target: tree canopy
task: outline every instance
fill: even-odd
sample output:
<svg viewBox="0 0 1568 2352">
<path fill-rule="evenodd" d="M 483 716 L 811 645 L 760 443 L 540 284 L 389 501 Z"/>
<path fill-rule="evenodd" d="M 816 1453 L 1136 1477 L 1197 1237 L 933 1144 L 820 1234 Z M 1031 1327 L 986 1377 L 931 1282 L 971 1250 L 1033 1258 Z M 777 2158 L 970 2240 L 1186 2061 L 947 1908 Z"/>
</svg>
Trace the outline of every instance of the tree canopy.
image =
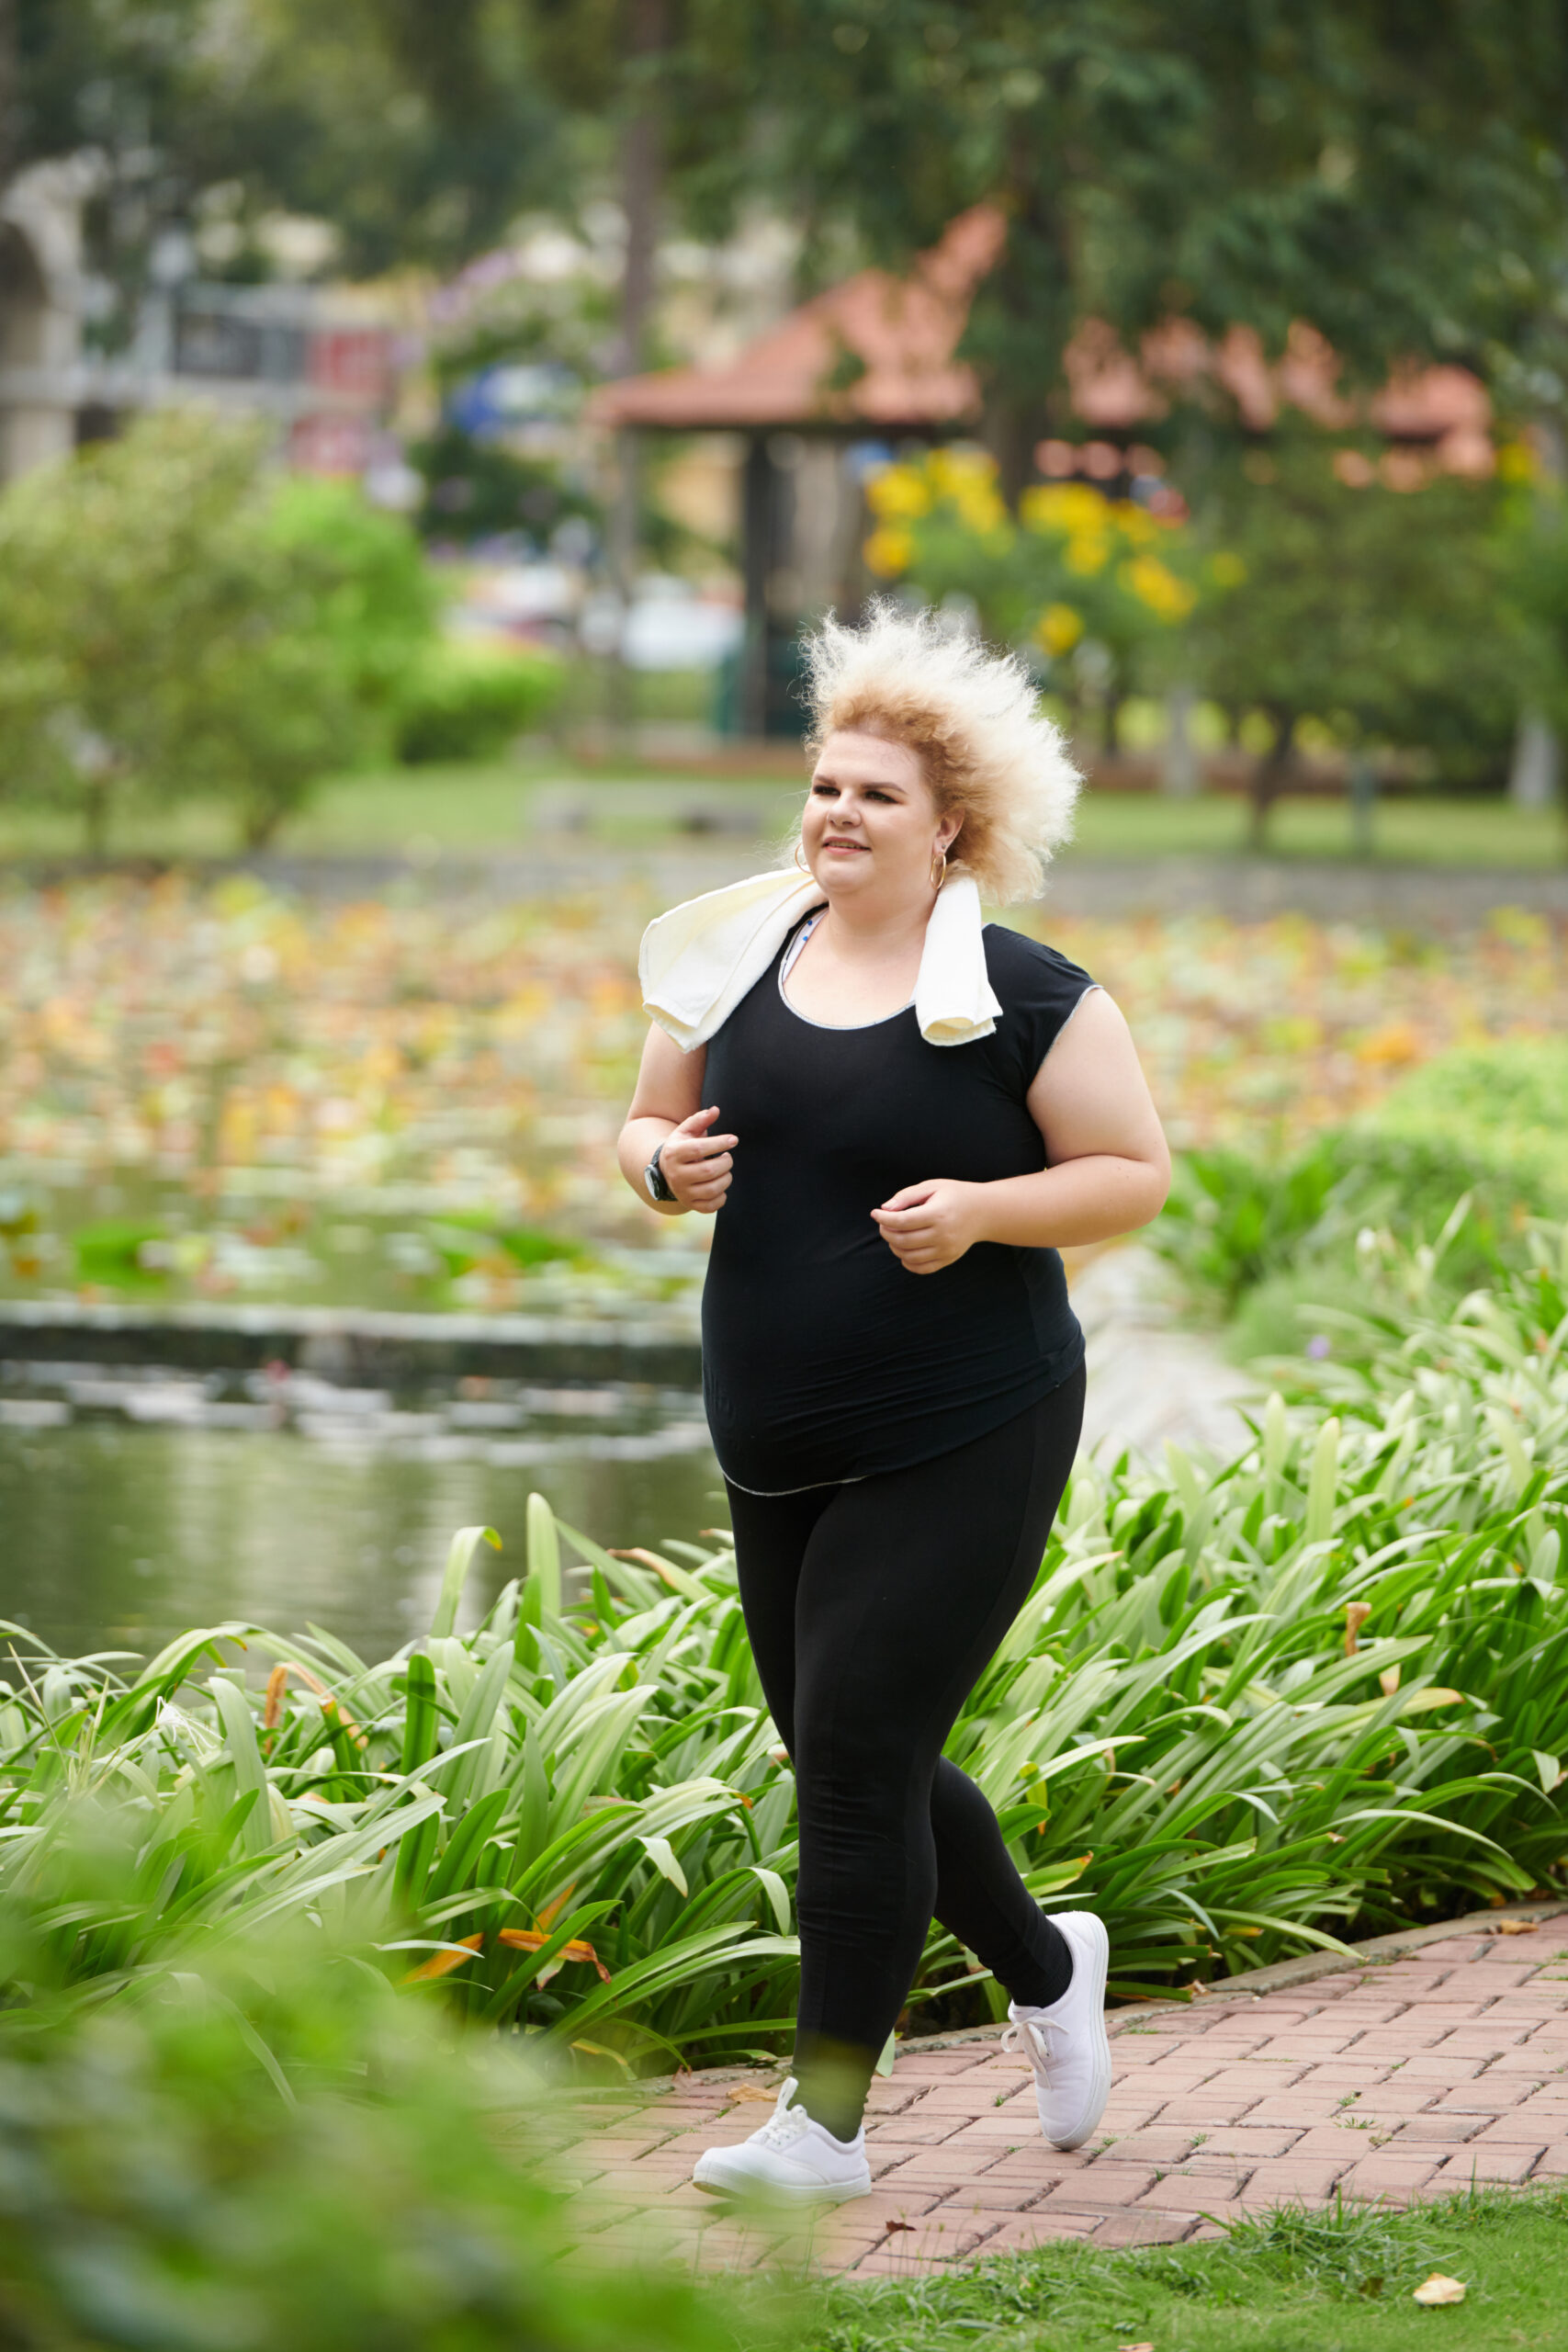
<svg viewBox="0 0 1568 2352">
<path fill-rule="evenodd" d="M 852 219 L 876 254 L 895 262 L 927 243 L 966 204 L 997 199 L 1010 220 L 1007 255 L 976 300 L 967 342 L 992 393 L 994 440 L 1013 469 L 1061 392 L 1063 351 L 1078 321 L 1098 314 L 1129 337 L 1175 313 L 1214 334 L 1244 322 L 1278 353 L 1293 320 L 1307 319 L 1331 340 L 1351 377 L 1374 381 L 1401 358 L 1461 359 L 1494 376 L 1554 306 L 1564 248 L 1564 159 L 1568 125 L 1568 21 L 1554 0 L 780 0 L 752 29 L 764 50 L 778 142 L 773 166 L 811 220 Z"/>
<path fill-rule="evenodd" d="M 483 250 L 528 206 L 570 216 L 594 197 L 618 196 L 627 219 L 626 300 L 611 368 L 638 365 L 658 222 L 720 234 L 748 202 L 764 202 L 806 229 L 806 276 L 869 255 L 898 266 L 976 200 L 999 203 L 1010 221 L 1006 254 L 976 298 L 965 343 L 987 389 L 987 434 L 1010 490 L 1026 477 L 1028 450 L 1065 404 L 1064 351 L 1080 321 L 1098 315 L 1127 339 L 1174 315 L 1213 334 L 1243 322 L 1278 353 L 1294 320 L 1309 320 L 1335 346 L 1350 382 L 1371 383 L 1402 360 L 1460 359 L 1537 413 L 1562 407 L 1568 150 L 1568 17 L 1554 0 L 0 0 L 0 167 L 88 145 L 105 159 L 93 232 L 98 264 L 130 287 L 161 224 L 227 222 L 229 275 L 266 266 L 254 231 L 269 209 L 318 216 L 336 232 L 335 266 L 365 274 L 411 261 L 447 269 Z"/>
</svg>

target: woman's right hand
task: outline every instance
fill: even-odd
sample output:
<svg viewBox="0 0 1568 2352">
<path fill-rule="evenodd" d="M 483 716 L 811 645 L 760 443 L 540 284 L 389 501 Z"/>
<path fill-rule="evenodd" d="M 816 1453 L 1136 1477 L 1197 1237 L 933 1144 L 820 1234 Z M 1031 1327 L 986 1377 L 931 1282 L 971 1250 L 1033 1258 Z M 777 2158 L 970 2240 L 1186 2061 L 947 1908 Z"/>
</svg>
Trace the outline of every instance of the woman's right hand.
<svg viewBox="0 0 1568 2352">
<path fill-rule="evenodd" d="M 717 1105 L 695 1112 L 673 1128 L 660 1150 L 660 1170 L 682 1207 L 700 1214 L 714 1214 L 721 1205 L 731 1182 L 732 1153 L 739 1138 L 732 1135 L 714 1135 L 707 1132 L 719 1114 Z"/>
</svg>

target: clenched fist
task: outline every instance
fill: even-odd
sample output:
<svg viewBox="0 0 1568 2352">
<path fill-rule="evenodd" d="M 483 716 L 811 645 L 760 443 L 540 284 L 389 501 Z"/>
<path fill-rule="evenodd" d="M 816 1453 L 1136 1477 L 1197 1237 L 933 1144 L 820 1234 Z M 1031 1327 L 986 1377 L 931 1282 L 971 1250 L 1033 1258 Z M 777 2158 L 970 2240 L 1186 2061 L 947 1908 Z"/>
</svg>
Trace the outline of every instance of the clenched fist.
<svg viewBox="0 0 1568 2352">
<path fill-rule="evenodd" d="M 713 1135 L 707 1131 L 719 1114 L 717 1105 L 694 1113 L 673 1129 L 660 1149 L 660 1170 L 682 1206 L 696 1213 L 714 1214 L 721 1206 L 731 1182 L 733 1150 L 739 1140 L 734 1135 Z"/>
<path fill-rule="evenodd" d="M 980 1238 L 980 1185 L 955 1180 L 933 1180 L 903 1188 L 872 1214 L 886 1241 L 907 1271 L 919 1274 L 931 1273 L 960 1259 Z"/>
</svg>

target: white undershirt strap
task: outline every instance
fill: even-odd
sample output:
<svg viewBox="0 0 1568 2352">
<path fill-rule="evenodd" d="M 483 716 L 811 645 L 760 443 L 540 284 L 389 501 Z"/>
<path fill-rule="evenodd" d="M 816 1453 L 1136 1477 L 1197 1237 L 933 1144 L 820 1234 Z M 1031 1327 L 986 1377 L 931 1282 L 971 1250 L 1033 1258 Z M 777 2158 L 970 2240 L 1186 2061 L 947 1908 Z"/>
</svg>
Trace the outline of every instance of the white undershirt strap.
<svg viewBox="0 0 1568 2352">
<path fill-rule="evenodd" d="M 786 950 L 779 972 L 779 982 L 781 989 L 811 934 L 828 909 L 821 907 L 813 911 L 800 927 Z"/>
</svg>

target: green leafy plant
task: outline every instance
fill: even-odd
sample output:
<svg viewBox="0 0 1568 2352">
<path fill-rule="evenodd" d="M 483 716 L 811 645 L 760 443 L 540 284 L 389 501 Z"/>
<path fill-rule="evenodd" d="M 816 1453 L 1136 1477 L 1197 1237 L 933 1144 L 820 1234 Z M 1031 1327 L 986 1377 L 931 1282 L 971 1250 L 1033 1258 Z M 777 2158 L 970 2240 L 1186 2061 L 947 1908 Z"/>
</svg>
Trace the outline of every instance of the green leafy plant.
<svg viewBox="0 0 1568 2352">
<path fill-rule="evenodd" d="M 346 492 L 316 493 L 278 481 L 261 429 L 186 411 L 144 416 L 122 437 L 13 483 L 0 501 L 0 720 L 6 729 L 6 791 L 77 812 L 94 851 L 107 847 L 114 815 L 127 801 L 227 800 L 249 845 L 264 846 L 324 774 L 352 764 L 374 744 L 388 684 L 429 621 L 410 564 L 418 555 L 406 527 L 358 508 Z"/>
<path fill-rule="evenodd" d="M 1159 1219 L 1146 1238 L 1154 1249 L 1179 1270 L 1188 1283 L 1225 1313 L 1233 1311 L 1244 1294 L 1291 1260 L 1320 1228 L 1342 1171 L 1331 1143 L 1319 1138 L 1284 1166 L 1272 1166 L 1255 1156 L 1224 1147 L 1188 1150 L 1177 1159 L 1171 1193 Z"/>
<path fill-rule="evenodd" d="M 405 521 L 373 505 L 353 484 L 293 474 L 278 483 L 269 502 L 268 537 L 316 585 L 319 627 L 333 641 L 367 722 L 367 752 L 381 756 L 390 745 L 410 667 L 424 658 L 434 639 L 439 603 L 436 582 L 418 537 Z"/>
<path fill-rule="evenodd" d="M 564 674 L 560 661 L 538 649 L 510 649 L 447 639 L 435 642 L 415 666 L 400 690 L 396 747 L 402 761 L 413 764 L 492 758 L 520 734 L 539 723 L 558 700 Z"/>
<path fill-rule="evenodd" d="M 885 577 L 907 577 L 932 600 L 960 595 L 971 599 L 988 635 L 1032 648 L 1043 664 L 1063 662 L 1086 640 L 1104 648 L 1117 693 L 1125 693 L 1160 639 L 1187 621 L 1199 601 L 1201 575 L 1184 524 L 1127 500 L 1113 500 L 1086 482 L 1038 483 L 1023 491 L 1012 515 L 998 492 L 996 464 L 979 451 L 936 449 L 919 461 L 888 466 L 868 482 L 867 498 L 877 524 L 864 548 L 870 569 Z"/>
<path fill-rule="evenodd" d="M 1527 1269 L 1453 1308 L 1437 1287 L 1438 1251 L 1378 1244 L 1362 1270 L 1363 1314 L 1337 1316 L 1332 1358 L 1290 1362 L 1247 1450 L 1221 1468 L 1169 1448 L 1166 1464 L 1080 1464 L 1033 1593 L 954 1727 L 949 1750 L 988 1793 L 1032 1891 L 1093 1905 L 1109 1923 L 1119 1993 L 1168 1993 L 1294 1950 L 1559 1883 L 1568 1756 L 1568 1584 L 1561 1576 L 1568 1493 L 1568 1240 L 1542 1228 Z M 557 1521 L 537 1496 L 528 1505 L 526 1567 L 472 1633 L 455 1630 L 480 1529 L 457 1537 L 428 1638 L 374 1665 L 317 1628 L 297 1641 L 241 1625 L 194 1630 L 128 1680 L 107 1660 L 58 1659 L 9 1628 L 20 1657 L 0 1699 L 0 1888 L 37 1906 L 59 1939 L 58 1973 L 87 1996 L 168 1977 L 212 1945 L 286 1917 L 333 1922 L 377 1960 L 476 2019 L 521 2030 L 543 2058 L 607 2077 L 778 2045 L 793 2009 L 794 1788 L 757 1682 L 725 1540 L 613 1555 Z M 116 1900 L 79 1884 L 73 1858 L 83 1809 L 120 1812 L 134 1823 L 132 1877 Z M 910 2004 L 974 2009 L 994 1996 L 938 1928 Z M 238 1642 L 273 1664 L 264 1690 L 226 1662 Z"/>
<path fill-rule="evenodd" d="M 162 2352 L 417 2352 L 527 2346 L 542 2352 L 720 2352 L 731 2340 L 723 2297 L 669 2266 L 625 2259 L 617 2243 L 587 2235 L 604 2217 L 542 2163 L 582 2117 L 565 2118 L 515 2052 L 479 2047 L 394 1992 L 332 1934 L 257 1925 L 133 2001 L 85 2005 L 70 1998 L 60 1929 L 14 1894 L 0 1899 L 0 1977 L 30 1992 L 0 2013 L 0 2335 L 19 2346 L 159 2347 Z M 129 1882 L 121 1817 L 78 1856 L 78 1884 L 124 1911 L 153 1898 Z"/>
<path fill-rule="evenodd" d="M 1208 469 L 1201 502 L 1201 531 L 1230 568 L 1230 581 L 1194 615 L 1188 652 L 1207 693 L 1232 712 L 1258 712 L 1268 723 L 1249 776 L 1252 846 L 1264 846 L 1271 806 L 1292 781 L 1299 729 L 1309 717 L 1349 752 L 1422 751 L 1427 763 L 1453 780 L 1499 779 L 1516 715 L 1515 632 L 1498 596 L 1497 497 L 1492 486 L 1444 476 L 1415 461 L 1414 471 L 1380 480 L 1377 446 L 1280 420 L 1267 449 L 1234 449 Z"/>
<path fill-rule="evenodd" d="M 1568 1102 L 1568 1049 L 1556 1038 L 1512 1038 L 1451 1050 L 1399 1080 L 1377 1107 L 1344 1127 L 1318 1136 L 1290 1159 L 1273 1162 L 1223 1147 L 1190 1150 L 1179 1158 L 1170 1200 L 1147 1241 L 1176 1271 L 1191 1296 L 1229 1317 L 1257 1287 L 1277 1280 L 1289 1306 L 1297 1296 L 1350 1306 L 1360 1283 L 1356 1238 L 1367 1229 L 1394 1228 L 1411 1239 L 1436 1241 L 1461 1193 L 1468 1200 L 1468 1215 L 1446 1234 L 1438 1283 L 1454 1298 L 1520 1259 L 1529 1218 L 1562 1215 L 1568 1200 L 1560 1147 L 1563 1107 Z"/>
</svg>

